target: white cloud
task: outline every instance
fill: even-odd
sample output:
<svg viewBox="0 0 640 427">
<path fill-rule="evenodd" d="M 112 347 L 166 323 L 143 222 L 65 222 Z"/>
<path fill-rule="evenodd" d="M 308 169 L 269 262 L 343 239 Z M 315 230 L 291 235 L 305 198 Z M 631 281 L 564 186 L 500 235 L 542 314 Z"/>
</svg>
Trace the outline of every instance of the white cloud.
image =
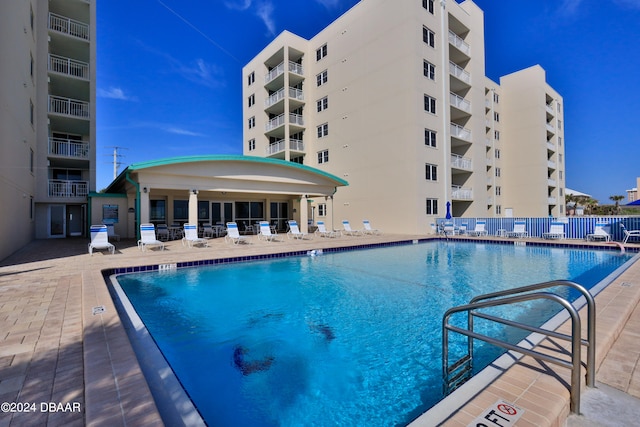
<svg viewBox="0 0 640 427">
<path fill-rule="evenodd" d="M 260 0 L 256 1 L 252 0 L 227 0 L 224 4 L 228 9 L 240 11 L 246 11 L 250 10 L 264 23 L 270 35 L 275 35 L 276 28 L 275 27 L 275 23 L 273 18 L 274 6 L 271 0 Z M 321 0 L 332 2 L 337 0 Z"/>
<path fill-rule="evenodd" d="M 262 2 L 257 6 L 256 11 L 257 16 L 262 20 L 270 34 L 271 35 L 275 35 L 275 23 L 272 16 L 274 9 L 274 5 L 270 2 Z"/>
<path fill-rule="evenodd" d="M 229 9 L 238 10 L 243 11 L 249 9 L 252 3 L 252 0 L 237 0 L 235 1 L 225 1 L 225 6 Z"/>
<path fill-rule="evenodd" d="M 205 135 L 200 133 L 191 131 L 177 127 L 173 126 L 169 127 L 165 127 L 163 130 L 169 133 L 181 135 L 186 136 L 200 137 L 204 137 Z"/>
<path fill-rule="evenodd" d="M 324 7 L 328 9 L 332 9 L 337 7 L 341 2 L 341 0 L 314 0 L 318 3 Z"/>
<path fill-rule="evenodd" d="M 97 96 L 101 97 L 106 98 L 121 100 L 135 100 L 135 98 L 125 95 L 124 91 L 120 88 L 116 87 L 110 87 L 107 89 L 98 89 Z"/>
<path fill-rule="evenodd" d="M 181 74 L 187 79 L 193 82 L 212 88 L 223 86 L 224 82 L 219 77 L 221 70 L 217 67 L 204 61 L 203 59 L 199 58 L 195 60 L 195 62 L 187 66 L 178 62 L 177 60 L 174 60 L 178 71 Z"/>
</svg>

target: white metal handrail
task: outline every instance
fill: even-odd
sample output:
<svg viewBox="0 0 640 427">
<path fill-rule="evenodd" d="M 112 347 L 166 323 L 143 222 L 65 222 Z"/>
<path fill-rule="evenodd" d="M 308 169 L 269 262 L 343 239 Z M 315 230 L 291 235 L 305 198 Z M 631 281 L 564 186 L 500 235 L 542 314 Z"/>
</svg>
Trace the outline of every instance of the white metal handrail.
<svg viewBox="0 0 640 427">
<path fill-rule="evenodd" d="M 49 29 L 66 34 L 82 39 L 89 40 L 89 27 L 87 24 L 53 13 L 49 13 Z"/>
<path fill-rule="evenodd" d="M 470 54 L 470 46 L 459 36 L 453 32 L 454 31 L 449 30 L 448 38 L 449 42 L 450 43 L 455 46 L 462 52 L 468 55 Z"/>
<path fill-rule="evenodd" d="M 49 154 L 59 156 L 75 158 L 88 159 L 89 157 L 89 144 L 85 143 L 66 139 L 54 138 L 49 138 L 48 150 Z"/>
<path fill-rule="evenodd" d="M 88 181 L 62 180 L 49 180 L 48 185 L 48 197 L 59 197 L 72 198 L 87 197 L 89 185 Z"/>
<path fill-rule="evenodd" d="M 49 98 L 49 112 L 83 118 L 90 118 L 90 113 L 89 104 L 88 102 L 50 95 Z"/>
<path fill-rule="evenodd" d="M 49 71 L 67 75 L 84 79 L 89 79 L 89 64 L 87 63 L 56 55 L 50 54 L 49 57 Z"/>
</svg>

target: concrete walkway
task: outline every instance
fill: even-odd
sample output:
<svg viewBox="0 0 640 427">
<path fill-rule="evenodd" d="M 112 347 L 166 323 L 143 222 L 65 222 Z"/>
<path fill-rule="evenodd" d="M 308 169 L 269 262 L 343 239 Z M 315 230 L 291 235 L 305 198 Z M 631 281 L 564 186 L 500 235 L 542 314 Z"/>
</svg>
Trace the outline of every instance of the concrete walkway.
<svg viewBox="0 0 640 427">
<path fill-rule="evenodd" d="M 412 239 L 418 236 L 384 236 L 293 241 L 282 238 L 280 242 L 267 243 L 253 238 L 250 245 L 226 245 L 222 239 L 214 239 L 209 248 L 184 248 L 179 241 L 169 242 L 165 251 L 149 251 L 141 253 L 133 241 L 116 242 L 116 254 L 97 253 L 90 257 L 87 252 L 87 239 L 35 241 L 0 263 L 0 402 L 9 402 L 0 413 L 0 426 L 59 426 L 106 425 L 113 426 L 162 425 L 161 419 L 101 274 L 104 269 L 231 257 L 376 243 Z M 623 278 L 612 284 L 617 296 L 602 303 L 604 311 L 598 318 L 598 333 L 609 338 L 599 340 L 610 344 L 597 355 L 602 362 L 596 378 L 600 382 L 635 397 L 640 397 L 640 381 L 638 370 L 640 321 L 637 303 L 640 298 L 640 263 L 636 263 Z M 546 423 L 524 419 L 517 425 L 558 426 L 558 417 Z M 472 416 L 476 404 L 470 402 L 461 412 Z M 563 384 L 550 376 L 549 383 L 558 382 L 560 394 L 568 394 Z M 619 321 L 608 331 L 608 312 Z M 453 419 L 445 425 L 467 425 Z M 618 306 L 614 298 L 625 300 L 626 304 Z M 599 296 L 596 300 L 600 311 Z"/>
</svg>

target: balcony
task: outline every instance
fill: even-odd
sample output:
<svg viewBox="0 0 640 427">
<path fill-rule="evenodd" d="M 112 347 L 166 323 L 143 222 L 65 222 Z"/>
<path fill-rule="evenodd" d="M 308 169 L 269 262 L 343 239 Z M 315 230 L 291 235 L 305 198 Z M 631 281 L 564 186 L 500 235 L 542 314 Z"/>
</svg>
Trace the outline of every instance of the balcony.
<svg viewBox="0 0 640 427">
<path fill-rule="evenodd" d="M 54 179 L 48 181 L 48 197 L 69 198 L 86 198 L 88 194 L 89 182 L 87 181 L 52 180 Z"/>
<path fill-rule="evenodd" d="M 285 68 L 284 67 L 284 62 L 282 62 L 268 72 L 265 76 L 265 84 L 267 84 L 275 79 L 284 73 Z"/>
<path fill-rule="evenodd" d="M 454 154 L 452 154 L 451 157 L 451 167 L 453 168 L 465 170 L 469 171 L 472 170 L 472 160 L 469 158 Z"/>
<path fill-rule="evenodd" d="M 449 30 L 448 39 L 450 44 L 454 46 L 463 53 L 468 56 L 470 56 L 470 46 L 463 39 L 453 32 L 454 31 Z"/>
<path fill-rule="evenodd" d="M 81 79 L 88 80 L 89 78 L 89 64 L 84 62 L 78 61 L 60 56 L 50 54 L 49 57 L 48 67 L 49 71 Z"/>
<path fill-rule="evenodd" d="M 58 32 L 74 37 L 85 40 L 89 40 L 89 27 L 87 24 L 52 13 L 49 13 L 49 29 Z"/>
<path fill-rule="evenodd" d="M 546 127 L 547 131 L 553 134 L 555 133 L 555 129 L 552 124 L 548 123 L 546 123 Z"/>
<path fill-rule="evenodd" d="M 556 187 L 557 182 L 556 181 L 556 180 L 550 178 L 547 180 L 548 186 L 552 187 Z"/>
<path fill-rule="evenodd" d="M 89 159 L 89 144 L 72 140 L 56 138 L 49 138 L 48 153 L 53 156 L 80 159 Z"/>
<path fill-rule="evenodd" d="M 549 160 L 548 159 L 547 164 L 548 168 L 552 169 L 556 169 L 556 162 Z"/>
<path fill-rule="evenodd" d="M 467 188 L 460 186 L 455 185 L 451 187 L 451 196 L 452 200 L 473 200 L 473 190 L 469 188 Z"/>
<path fill-rule="evenodd" d="M 450 93 L 450 105 L 462 111 L 469 113 L 471 112 L 471 105 L 469 101 L 462 97 L 454 93 Z"/>
<path fill-rule="evenodd" d="M 284 88 L 282 88 L 277 91 L 269 96 L 265 101 L 265 107 L 269 107 L 274 105 L 279 102 L 285 98 L 285 93 Z"/>
<path fill-rule="evenodd" d="M 286 140 L 280 140 L 270 145 L 266 148 L 266 155 L 269 156 L 285 151 L 286 147 Z M 290 139 L 289 142 L 289 149 L 293 151 L 304 152 L 304 144 L 302 140 Z"/>
<path fill-rule="evenodd" d="M 285 116 L 284 114 L 280 114 L 280 115 L 270 120 L 269 121 L 265 126 L 265 131 L 270 131 L 284 125 L 285 121 Z"/>
<path fill-rule="evenodd" d="M 289 115 L 289 123 L 295 125 L 304 126 L 304 123 L 303 116 L 299 114 L 291 113 Z"/>
<path fill-rule="evenodd" d="M 471 78 L 470 74 L 461 67 L 456 64 L 452 62 L 449 63 L 449 68 L 450 74 L 454 76 L 459 80 L 465 83 L 470 85 L 471 83 Z"/>
<path fill-rule="evenodd" d="M 551 205 L 556 205 L 557 203 L 557 199 L 554 197 L 548 197 L 548 204 Z"/>
<path fill-rule="evenodd" d="M 471 135 L 471 130 L 467 129 L 462 126 L 455 123 L 451 123 L 450 126 L 450 130 L 452 137 L 456 137 L 456 138 L 464 140 L 471 141 L 472 133 Z"/>
<path fill-rule="evenodd" d="M 295 74 L 302 76 L 304 75 L 303 69 L 302 65 L 299 64 L 291 61 L 289 61 L 288 67 L 288 71 Z"/>
<path fill-rule="evenodd" d="M 49 107 L 48 112 L 77 118 L 88 119 L 90 118 L 90 111 L 88 102 L 50 95 L 49 98 Z"/>
</svg>

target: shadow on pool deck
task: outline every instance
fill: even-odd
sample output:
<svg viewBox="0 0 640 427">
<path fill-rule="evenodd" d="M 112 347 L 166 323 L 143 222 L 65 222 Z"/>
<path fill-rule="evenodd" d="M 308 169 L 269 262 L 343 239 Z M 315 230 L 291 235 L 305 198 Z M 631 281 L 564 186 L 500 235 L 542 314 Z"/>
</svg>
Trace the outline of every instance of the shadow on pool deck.
<svg viewBox="0 0 640 427">
<path fill-rule="evenodd" d="M 52 402 L 72 405 L 69 411 L 0 414 L 0 426 L 21 425 L 163 425 L 101 273 L 102 269 L 239 256 L 408 240 L 425 236 L 384 235 L 371 237 L 349 237 L 292 241 L 283 236 L 280 242 L 266 243 L 253 238 L 250 245 L 228 245 L 221 239 L 213 240 L 210 248 L 184 248 L 179 241 L 169 242 L 166 251 L 139 252 L 135 240 L 116 242 L 116 254 L 95 253 L 92 257 L 87 252 L 88 239 L 42 240 L 34 241 L 0 263 L 0 398 L 0 402 Z M 597 355 L 600 366 L 596 380 L 640 398 L 639 340 L 640 312 L 635 306 L 640 298 L 640 263 L 636 263 L 612 284 L 628 283 L 622 298 L 627 300 L 627 305 L 616 303 L 613 298 L 602 303 L 603 312 L 598 305 L 599 341 L 611 341 L 610 347 Z M 444 425 L 466 425 L 464 420 L 477 415 L 485 407 L 471 401 L 459 414 L 468 414 L 459 419 L 447 421 Z M 558 417 L 533 418 L 537 422 L 544 418 L 549 422 L 534 425 L 558 426 Z M 94 308 L 103 306 L 105 311 L 94 315 Z M 527 402 L 525 398 L 517 404 L 526 408 Z M 533 422 L 523 418 L 518 426 Z M 614 327 L 613 317 L 623 323 Z M 526 409 L 533 414 L 538 403 L 533 401 L 534 409 Z M 76 403 L 80 405 L 81 411 L 73 411 Z M 482 403 L 484 392 L 477 395 Z M 493 399 L 493 391 L 489 391 L 489 399 Z M 585 393 L 584 406 L 589 399 Z M 569 424 L 573 426 L 594 424 Z"/>
</svg>

